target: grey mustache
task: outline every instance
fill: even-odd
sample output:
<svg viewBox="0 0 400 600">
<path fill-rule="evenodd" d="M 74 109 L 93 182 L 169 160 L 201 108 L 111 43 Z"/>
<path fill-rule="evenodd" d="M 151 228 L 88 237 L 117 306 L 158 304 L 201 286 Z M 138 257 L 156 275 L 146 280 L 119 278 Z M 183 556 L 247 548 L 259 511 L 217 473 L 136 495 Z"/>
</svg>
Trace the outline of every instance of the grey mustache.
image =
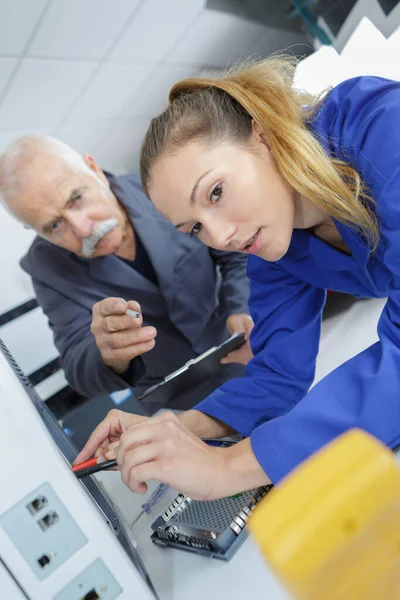
<svg viewBox="0 0 400 600">
<path fill-rule="evenodd" d="M 82 253 L 84 257 L 90 258 L 93 254 L 97 245 L 104 236 L 111 231 L 117 226 L 118 222 L 116 218 L 111 218 L 98 223 L 97 223 L 93 229 L 90 235 L 82 240 Z"/>
</svg>

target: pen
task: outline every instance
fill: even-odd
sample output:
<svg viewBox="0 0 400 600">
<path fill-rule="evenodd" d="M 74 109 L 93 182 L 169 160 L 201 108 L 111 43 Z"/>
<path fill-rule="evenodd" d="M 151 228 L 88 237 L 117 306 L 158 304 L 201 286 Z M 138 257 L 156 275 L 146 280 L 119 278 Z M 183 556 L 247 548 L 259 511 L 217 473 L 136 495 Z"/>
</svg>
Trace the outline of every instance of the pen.
<svg viewBox="0 0 400 600">
<path fill-rule="evenodd" d="M 140 316 L 141 316 L 139 312 L 132 310 L 128 308 L 125 310 L 125 314 L 133 318 L 140 318 Z"/>
</svg>

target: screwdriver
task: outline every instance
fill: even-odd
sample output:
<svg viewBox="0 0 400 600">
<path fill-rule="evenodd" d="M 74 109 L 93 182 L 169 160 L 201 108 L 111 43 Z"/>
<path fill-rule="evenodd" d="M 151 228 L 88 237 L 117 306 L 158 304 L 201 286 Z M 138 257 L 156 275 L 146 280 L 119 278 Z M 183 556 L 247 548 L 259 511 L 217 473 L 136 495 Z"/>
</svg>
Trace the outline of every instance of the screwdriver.
<svg viewBox="0 0 400 600">
<path fill-rule="evenodd" d="M 98 472 L 112 468 L 117 466 L 117 461 L 113 460 L 105 461 L 97 464 L 97 457 L 91 459 L 77 465 L 73 466 L 71 470 L 79 479 L 93 474 Z"/>
</svg>

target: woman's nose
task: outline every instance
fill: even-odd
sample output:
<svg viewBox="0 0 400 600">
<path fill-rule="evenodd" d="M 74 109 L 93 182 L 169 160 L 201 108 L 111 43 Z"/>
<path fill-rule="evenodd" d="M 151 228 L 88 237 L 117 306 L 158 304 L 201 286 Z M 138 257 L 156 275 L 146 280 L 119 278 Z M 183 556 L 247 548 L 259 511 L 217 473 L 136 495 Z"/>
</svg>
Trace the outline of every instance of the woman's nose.
<svg viewBox="0 0 400 600">
<path fill-rule="evenodd" d="M 231 241 L 234 234 L 236 230 L 236 228 L 233 224 L 213 219 L 212 222 L 208 223 L 206 227 L 208 231 L 213 247 L 224 250 L 229 249 L 231 245 Z"/>
</svg>

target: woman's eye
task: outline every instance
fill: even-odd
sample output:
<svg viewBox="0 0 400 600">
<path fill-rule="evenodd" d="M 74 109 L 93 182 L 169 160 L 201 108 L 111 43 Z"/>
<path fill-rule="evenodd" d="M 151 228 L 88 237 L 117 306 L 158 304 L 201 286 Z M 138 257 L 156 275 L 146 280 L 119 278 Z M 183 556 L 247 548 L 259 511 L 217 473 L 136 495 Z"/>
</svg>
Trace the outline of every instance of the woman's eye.
<svg viewBox="0 0 400 600">
<path fill-rule="evenodd" d="M 210 201 L 213 203 L 217 202 L 220 198 L 222 194 L 222 184 L 218 184 L 213 190 L 210 196 Z"/>
<path fill-rule="evenodd" d="M 56 221 L 51 225 L 50 230 L 52 232 L 57 231 L 57 228 L 58 230 L 60 224 L 59 221 Z"/>
<path fill-rule="evenodd" d="M 200 233 L 201 229 L 201 222 L 200 224 L 199 222 L 195 224 L 191 230 L 190 233 L 191 236 L 198 235 Z"/>
</svg>

